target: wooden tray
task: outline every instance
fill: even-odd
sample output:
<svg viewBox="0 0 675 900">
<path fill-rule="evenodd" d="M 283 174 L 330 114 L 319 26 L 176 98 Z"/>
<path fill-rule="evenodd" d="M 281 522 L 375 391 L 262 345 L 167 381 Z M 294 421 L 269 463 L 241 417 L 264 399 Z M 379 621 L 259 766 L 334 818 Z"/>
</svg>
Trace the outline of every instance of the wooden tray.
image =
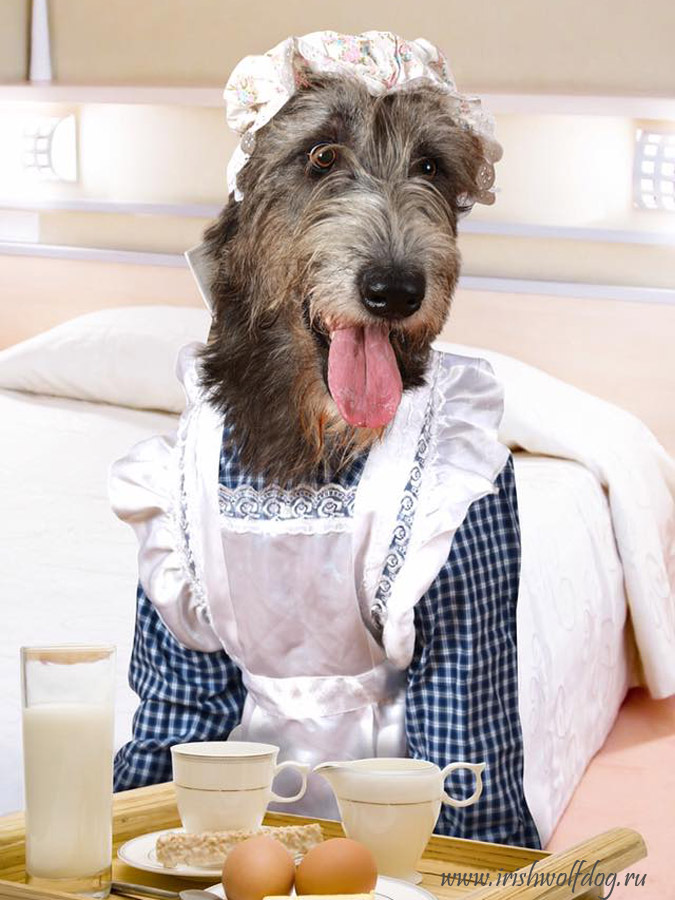
<svg viewBox="0 0 675 900">
<path fill-rule="evenodd" d="M 476 882 L 466 885 L 442 885 L 443 873 L 463 873 L 480 875 L 514 871 L 548 857 L 549 853 L 523 848 L 485 843 L 433 835 L 429 841 L 419 869 L 423 874 L 423 886 L 441 900 L 463 896 L 476 890 Z M 213 877 L 205 878 L 204 885 L 194 879 L 185 879 L 140 871 L 130 867 L 116 858 L 117 848 L 131 838 L 151 831 L 180 826 L 173 785 L 169 783 L 120 793 L 114 796 L 114 844 L 113 879 L 176 890 L 188 887 L 203 887 L 213 882 Z M 38 889 L 25 884 L 24 814 L 16 814 L 0 819 L 0 900 L 72 900 L 74 895 Z M 302 824 L 315 820 L 294 816 L 271 813 L 266 816 L 265 825 Z M 325 837 L 343 836 L 341 823 L 319 819 Z M 593 893 L 575 895 L 575 900 L 597 896 Z"/>
</svg>

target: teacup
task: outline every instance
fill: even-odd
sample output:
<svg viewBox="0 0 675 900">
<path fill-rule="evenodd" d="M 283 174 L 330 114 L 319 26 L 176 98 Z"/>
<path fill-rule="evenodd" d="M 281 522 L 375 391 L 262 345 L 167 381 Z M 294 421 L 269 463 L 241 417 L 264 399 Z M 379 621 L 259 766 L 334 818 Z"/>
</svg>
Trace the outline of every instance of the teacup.
<svg viewBox="0 0 675 900">
<path fill-rule="evenodd" d="M 482 776 L 485 763 L 452 762 L 442 770 L 431 762 L 407 758 L 374 758 L 341 762 L 327 762 L 313 769 L 328 780 L 335 794 L 346 834 L 367 846 L 373 854 L 380 874 L 418 883 L 422 879 L 415 869 L 435 826 L 443 803 L 462 808 L 473 804 L 480 798 L 483 789 Z M 473 772 L 477 783 L 474 792 L 469 798 L 457 799 L 444 791 L 444 781 L 452 772 L 465 768 Z"/>
<path fill-rule="evenodd" d="M 290 760 L 277 764 L 278 747 L 270 744 L 248 742 L 223 741 L 179 744 L 171 748 L 174 780 L 178 808 L 182 824 L 186 831 L 191 833 L 226 830 L 254 830 L 260 826 L 269 802 L 273 800 L 278 803 L 291 803 L 301 798 L 306 790 L 309 765 Z M 277 773 L 286 768 L 294 768 L 300 773 L 302 781 L 298 793 L 289 797 L 279 796 L 272 791 L 272 783 Z"/>
</svg>

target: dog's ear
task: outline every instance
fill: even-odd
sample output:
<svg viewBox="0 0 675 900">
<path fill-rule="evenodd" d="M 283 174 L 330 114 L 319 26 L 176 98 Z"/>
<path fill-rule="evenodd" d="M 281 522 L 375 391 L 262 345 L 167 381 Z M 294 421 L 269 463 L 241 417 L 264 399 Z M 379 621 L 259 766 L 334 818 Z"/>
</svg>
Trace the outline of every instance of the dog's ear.
<svg viewBox="0 0 675 900">
<path fill-rule="evenodd" d="M 204 234 L 204 242 L 205 252 L 210 259 L 211 264 L 214 270 L 218 270 L 221 264 L 226 262 L 228 245 L 237 233 L 239 221 L 240 204 L 233 199 L 235 195 L 231 194 L 228 202 L 221 212 L 217 220 L 207 228 Z"/>
<path fill-rule="evenodd" d="M 236 286 L 237 278 L 234 261 L 235 257 L 232 245 L 238 231 L 241 204 L 235 201 L 233 193 L 216 221 L 205 231 L 203 240 L 204 254 L 209 264 L 209 268 L 212 274 L 209 292 L 212 303 L 211 311 L 213 319 L 209 336 L 209 342 L 216 333 L 218 320 L 223 311 L 223 303 L 237 291 Z"/>
</svg>

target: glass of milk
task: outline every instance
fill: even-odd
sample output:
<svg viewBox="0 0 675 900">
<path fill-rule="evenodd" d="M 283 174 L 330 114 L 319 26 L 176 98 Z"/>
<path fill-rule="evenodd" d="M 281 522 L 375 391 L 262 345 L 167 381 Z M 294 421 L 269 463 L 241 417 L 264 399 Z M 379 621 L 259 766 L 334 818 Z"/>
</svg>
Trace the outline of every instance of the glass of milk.
<svg viewBox="0 0 675 900">
<path fill-rule="evenodd" d="M 39 887 L 103 898 L 110 893 L 112 853 L 112 790 L 115 647 L 65 645 L 52 647 L 25 647 L 21 649 L 23 739 L 26 813 L 26 870 L 28 883 Z"/>
</svg>

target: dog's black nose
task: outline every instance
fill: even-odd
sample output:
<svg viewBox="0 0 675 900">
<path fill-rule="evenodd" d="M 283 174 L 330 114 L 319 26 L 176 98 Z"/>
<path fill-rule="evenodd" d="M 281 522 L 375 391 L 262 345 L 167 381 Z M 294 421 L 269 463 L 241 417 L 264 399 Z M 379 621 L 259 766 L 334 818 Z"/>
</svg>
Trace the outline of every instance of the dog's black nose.
<svg viewBox="0 0 675 900">
<path fill-rule="evenodd" d="M 361 300 L 370 313 L 385 318 L 404 318 L 410 316 L 420 308 L 425 292 L 426 287 L 424 274 L 416 270 L 408 270 L 388 268 L 369 268 L 364 271 L 361 277 Z"/>
</svg>

